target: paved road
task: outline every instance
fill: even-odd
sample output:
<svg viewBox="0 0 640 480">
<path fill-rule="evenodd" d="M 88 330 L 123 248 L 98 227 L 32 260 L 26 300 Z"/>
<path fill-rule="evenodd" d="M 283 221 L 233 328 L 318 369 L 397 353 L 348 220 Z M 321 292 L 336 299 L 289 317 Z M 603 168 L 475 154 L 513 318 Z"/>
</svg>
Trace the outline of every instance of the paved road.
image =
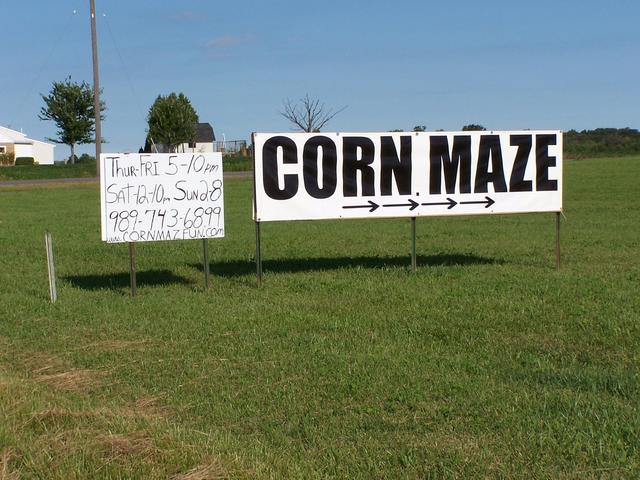
<svg viewBox="0 0 640 480">
<path fill-rule="evenodd" d="M 87 184 L 98 183 L 98 177 L 92 177 L 90 178 L 73 178 L 51 179 L 14 180 L 8 181 L 0 181 L 0 187 L 19 186 L 45 186 L 49 184 Z M 224 172 L 224 178 L 248 178 L 252 176 L 252 172 L 247 171 L 245 172 Z"/>
</svg>

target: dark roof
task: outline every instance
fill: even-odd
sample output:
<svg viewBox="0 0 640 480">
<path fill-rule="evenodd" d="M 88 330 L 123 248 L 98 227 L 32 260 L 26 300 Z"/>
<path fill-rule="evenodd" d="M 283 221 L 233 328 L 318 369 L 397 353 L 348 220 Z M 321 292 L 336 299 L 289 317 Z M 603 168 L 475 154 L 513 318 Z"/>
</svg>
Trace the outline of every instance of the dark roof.
<svg viewBox="0 0 640 480">
<path fill-rule="evenodd" d="M 196 126 L 195 143 L 210 143 L 215 141 L 215 135 L 212 126 L 208 123 L 198 123 Z"/>
</svg>

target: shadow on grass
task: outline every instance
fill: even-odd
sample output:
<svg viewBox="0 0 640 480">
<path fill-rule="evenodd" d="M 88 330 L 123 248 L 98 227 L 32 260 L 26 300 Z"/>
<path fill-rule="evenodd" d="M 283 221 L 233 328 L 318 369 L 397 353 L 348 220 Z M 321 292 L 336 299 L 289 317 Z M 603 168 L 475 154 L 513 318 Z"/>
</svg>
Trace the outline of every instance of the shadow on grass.
<svg viewBox="0 0 640 480">
<path fill-rule="evenodd" d="M 75 287 L 87 290 L 112 289 L 121 289 L 130 287 L 130 276 L 128 272 L 98 275 L 87 275 L 67 276 L 62 278 Z M 147 271 L 138 271 L 136 274 L 136 283 L 138 287 L 145 286 L 158 286 L 176 284 L 190 285 L 193 283 L 185 278 L 175 274 L 168 270 L 149 270 Z"/>
<path fill-rule="evenodd" d="M 410 256 L 402 257 L 377 257 L 364 256 L 360 257 L 312 258 L 286 259 L 263 259 L 263 272 L 289 273 L 363 268 L 370 269 L 376 269 L 392 267 L 396 268 L 401 267 L 410 268 L 411 262 Z M 474 255 L 460 254 L 443 254 L 441 255 L 417 255 L 417 267 L 495 264 L 499 264 L 503 261 Z M 230 278 L 256 273 L 256 265 L 254 260 L 233 260 L 235 261 L 210 262 L 210 270 L 213 275 Z M 192 264 L 191 267 L 202 270 L 202 264 Z"/>
</svg>

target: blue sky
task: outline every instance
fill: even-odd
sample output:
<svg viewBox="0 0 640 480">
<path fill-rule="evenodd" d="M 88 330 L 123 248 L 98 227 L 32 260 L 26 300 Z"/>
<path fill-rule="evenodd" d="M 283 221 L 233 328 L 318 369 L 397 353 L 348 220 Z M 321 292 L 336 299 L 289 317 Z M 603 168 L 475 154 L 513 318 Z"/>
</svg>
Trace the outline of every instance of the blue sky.
<svg viewBox="0 0 640 480">
<path fill-rule="evenodd" d="M 589 0 L 485 1 L 329 1 L 309 3 L 284 0 L 231 2 L 211 0 L 96 0 L 101 80 L 108 109 L 102 131 L 108 142 L 104 151 L 136 151 L 144 143 L 147 111 L 157 95 L 183 91 L 191 100 L 202 121 L 210 121 L 219 139 L 249 139 L 251 131 L 289 131 L 293 129 L 279 114 L 284 98 L 295 100 L 308 93 L 334 108 L 348 106 L 325 128 L 332 131 L 379 131 L 425 125 L 430 129 L 458 130 L 467 123 L 479 123 L 491 129 L 586 129 L 600 127 L 640 127 L 640 2 L 636 0 L 598 1 Z M 73 80 L 92 82 L 88 0 L 0 0 L 3 23 L 0 33 L 4 66 L 0 75 L 0 125 L 21 129 L 34 139 L 55 136 L 55 124 L 38 120 L 42 93 L 48 93 L 52 82 L 71 76 Z M 56 147 L 56 159 L 68 156 L 68 147 Z M 92 152 L 90 145 L 79 150 Z"/>
</svg>

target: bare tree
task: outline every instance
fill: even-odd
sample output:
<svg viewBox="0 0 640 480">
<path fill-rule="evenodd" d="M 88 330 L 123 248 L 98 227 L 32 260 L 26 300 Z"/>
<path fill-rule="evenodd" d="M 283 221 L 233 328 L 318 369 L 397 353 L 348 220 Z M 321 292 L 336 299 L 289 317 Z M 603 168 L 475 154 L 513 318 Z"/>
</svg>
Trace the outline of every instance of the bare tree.
<svg viewBox="0 0 640 480">
<path fill-rule="evenodd" d="M 333 118 L 348 107 L 344 106 L 337 110 L 327 109 L 323 103 L 318 99 L 312 98 L 307 93 L 304 98 L 295 103 L 288 99 L 283 102 L 283 110 L 280 114 L 298 128 L 305 132 L 318 132 Z"/>
</svg>

